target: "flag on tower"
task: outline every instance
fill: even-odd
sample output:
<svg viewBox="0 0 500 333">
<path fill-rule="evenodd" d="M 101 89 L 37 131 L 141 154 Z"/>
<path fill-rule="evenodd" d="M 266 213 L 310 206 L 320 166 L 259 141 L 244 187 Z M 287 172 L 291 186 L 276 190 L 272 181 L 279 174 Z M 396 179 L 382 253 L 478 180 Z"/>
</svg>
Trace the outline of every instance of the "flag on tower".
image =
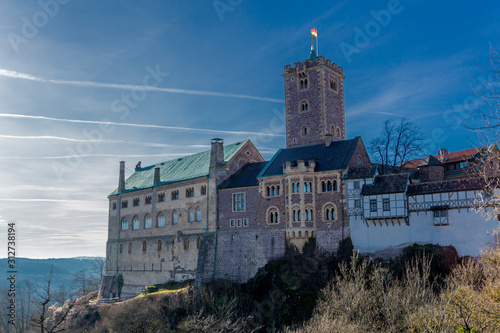
<svg viewBox="0 0 500 333">
<path fill-rule="evenodd" d="M 317 37 L 317 29 L 316 28 L 312 28 L 311 30 L 311 34 L 315 37 Z"/>
</svg>

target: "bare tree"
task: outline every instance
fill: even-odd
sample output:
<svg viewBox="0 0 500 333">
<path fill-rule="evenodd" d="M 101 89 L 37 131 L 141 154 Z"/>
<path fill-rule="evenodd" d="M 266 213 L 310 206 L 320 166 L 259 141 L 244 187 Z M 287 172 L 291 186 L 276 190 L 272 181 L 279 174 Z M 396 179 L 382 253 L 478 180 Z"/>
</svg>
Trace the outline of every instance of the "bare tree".
<svg viewBox="0 0 500 333">
<path fill-rule="evenodd" d="M 487 66 L 477 65 L 484 71 L 483 80 L 477 88 L 472 88 L 477 98 L 476 103 L 471 103 L 468 112 L 472 120 L 466 127 L 474 132 L 476 136 L 475 145 L 484 146 L 497 145 L 500 141 L 500 56 L 490 43 L 489 56 L 489 62 Z M 483 214 L 488 218 L 499 216 L 500 212 L 500 193 L 498 190 L 500 187 L 500 180 L 499 176 L 500 166 L 500 152 L 493 146 L 493 149 L 489 149 L 489 166 L 480 170 L 478 176 L 482 177 L 485 183 L 485 187 L 483 194 L 478 203 Z"/>
<path fill-rule="evenodd" d="M 105 267 L 106 263 L 105 258 L 101 257 L 97 257 L 94 261 L 92 265 L 92 271 L 94 275 L 98 277 L 99 281 L 102 281 L 103 273 L 104 275 Z"/>
<path fill-rule="evenodd" d="M 425 147 L 425 143 L 424 138 L 420 129 L 416 124 L 405 118 L 403 118 L 398 124 L 391 120 L 386 120 L 380 136 L 371 141 L 369 147 L 369 151 L 376 162 L 381 164 L 382 168 L 382 173 L 386 173 L 390 170 L 395 173 L 399 173 L 404 165 L 404 163 L 413 158 L 420 157 L 419 155 Z"/>
<path fill-rule="evenodd" d="M 37 284 L 35 288 L 28 284 L 28 287 L 33 294 L 33 296 L 36 300 L 36 302 L 39 306 L 32 318 L 32 325 L 39 328 L 41 333 L 54 333 L 63 331 L 67 329 L 64 324 L 69 314 L 75 303 L 75 301 L 71 301 L 63 312 L 60 313 L 56 316 L 51 316 L 49 309 L 53 302 L 53 294 L 52 285 L 53 281 L 56 276 L 53 271 L 53 266 L 52 264 L 50 271 L 45 280 L 45 284 L 41 285 Z"/>
</svg>

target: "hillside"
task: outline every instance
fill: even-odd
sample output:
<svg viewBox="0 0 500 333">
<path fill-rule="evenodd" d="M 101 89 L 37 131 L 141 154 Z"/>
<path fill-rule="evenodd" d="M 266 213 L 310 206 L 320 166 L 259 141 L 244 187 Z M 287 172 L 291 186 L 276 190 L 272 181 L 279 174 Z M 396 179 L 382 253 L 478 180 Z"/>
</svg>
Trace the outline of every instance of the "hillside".
<svg viewBox="0 0 500 333">
<path fill-rule="evenodd" d="M 53 281 L 55 287 L 71 285 L 75 274 L 82 269 L 90 273 L 92 265 L 98 258 L 92 257 L 81 257 L 79 258 L 63 258 L 41 259 L 17 258 L 16 260 L 17 276 L 18 286 L 22 288 L 25 280 L 37 283 L 43 283 L 52 266 L 53 266 L 56 277 Z M 0 288 L 8 286 L 8 282 L 5 278 L 0 281 Z M 0 259 L 0 267 L 7 267 L 7 259 Z"/>
</svg>

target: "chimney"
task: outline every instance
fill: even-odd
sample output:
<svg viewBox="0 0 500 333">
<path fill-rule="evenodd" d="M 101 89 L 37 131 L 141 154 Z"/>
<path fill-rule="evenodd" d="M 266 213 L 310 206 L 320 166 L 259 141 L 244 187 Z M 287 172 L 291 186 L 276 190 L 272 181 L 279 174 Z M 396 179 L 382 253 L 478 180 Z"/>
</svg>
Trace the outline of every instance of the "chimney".
<svg viewBox="0 0 500 333">
<path fill-rule="evenodd" d="M 439 156 L 440 161 L 442 162 L 446 162 L 448 159 L 448 150 L 446 149 L 440 149 L 438 154 Z"/>
<path fill-rule="evenodd" d="M 218 165 L 222 165 L 224 162 L 224 154 L 223 139 L 217 138 L 215 138 L 211 140 L 211 150 L 210 163 L 210 167 L 214 167 Z"/>
<path fill-rule="evenodd" d="M 122 192 L 125 188 L 125 163 L 124 161 L 120 161 L 119 176 L 118 192 Z"/>
<path fill-rule="evenodd" d="M 334 135 L 326 133 L 328 134 L 325 135 L 325 144 L 328 148 L 330 146 L 333 141 L 333 136 Z"/>
<path fill-rule="evenodd" d="M 160 168 L 158 167 L 157 166 L 154 170 L 154 184 L 156 184 L 160 182 L 161 181 L 160 178 Z"/>
</svg>

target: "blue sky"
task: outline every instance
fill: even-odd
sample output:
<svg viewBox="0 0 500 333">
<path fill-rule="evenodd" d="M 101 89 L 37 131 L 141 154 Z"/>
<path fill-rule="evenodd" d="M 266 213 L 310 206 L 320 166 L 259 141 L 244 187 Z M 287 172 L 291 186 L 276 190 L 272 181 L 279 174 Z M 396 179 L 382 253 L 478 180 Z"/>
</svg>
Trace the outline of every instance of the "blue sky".
<svg viewBox="0 0 500 333">
<path fill-rule="evenodd" d="M 440 147 L 451 151 L 469 148 L 469 134 L 462 125 L 469 120 L 462 107 L 475 99 L 471 88 L 481 83 L 483 73 L 476 64 L 487 64 L 489 43 L 500 49 L 500 4 L 495 1 L 330 1 L 258 1 L 254 0 L 158 1 L 86 1 L 70 0 L 0 1 L 0 185 L 0 222 L 16 221 L 19 256 L 35 258 L 104 255 L 107 235 L 107 196 L 117 186 L 119 160 L 125 160 L 130 171 L 139 160 L 145 165 L 208 149 L 211 137 L 223 137 L 227 144 L 250 138 L 268 160 L 277 149 L 285 146 L 283 107 L 283 65 L 306 60 L 310 49 L 309 29 L 314 26 L 318 29 L 321 54 L 344 68 L 347 137 L 362 136 L 366 144 L 377 135 L 384 120 L 409 117 L 422 128 L 434 153 Z M 0 244 L 6 239 L 6 228 L 2 227 Z"/>
</svg>

